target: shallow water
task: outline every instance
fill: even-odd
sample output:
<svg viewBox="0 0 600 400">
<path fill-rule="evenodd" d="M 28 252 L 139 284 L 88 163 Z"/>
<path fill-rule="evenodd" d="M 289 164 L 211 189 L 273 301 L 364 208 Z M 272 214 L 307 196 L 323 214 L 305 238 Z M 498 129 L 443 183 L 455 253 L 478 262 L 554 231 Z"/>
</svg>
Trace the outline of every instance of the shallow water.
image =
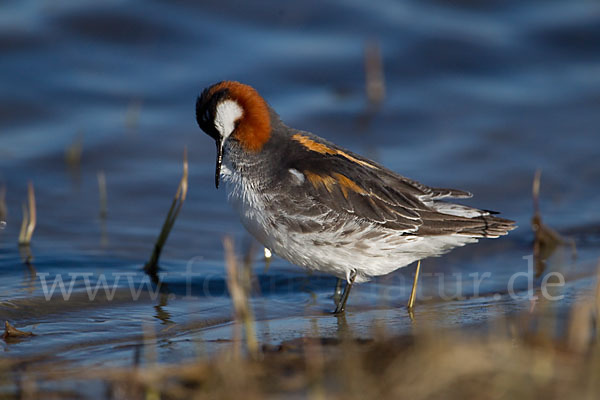
<svg viewBox="0 0 600 400">
<path fill-rule="evenodd" d="M 253 3 L 130 1 L 92 2 L 8 1 L 0 8 L 0 183 L 6 187 L 7 225 L 0 229 L 0 318 L 37 336 L 1 344 L 7 357 L 104 365 L 133 364 L 150 330 L 159 337 L 159 359 L 175 361 L 220 348 L 231 340 L 231 303 L 226 290 L 222 237 L 233 235 L 240 256 L 252 250 L 256 278 L 253 303 L 260 340 L 271 344 L 310 333 L 335 336 L 342 322 L 329 314 L 334 278 L 305 272 L 276 257 L 267 270 L 259 248 L 245 233 L 221 190 L 214 190 L 214 143 L 195 126 L 194 100 L 203 87 L 222 79 L 241 80 L 256 87 L 290 126 L 311 131 L 426 184 L 464 189 L 476 193 L 469 205 L 500 211 L 521 226 L 507 237 L 458 249 L 440 259 L 425 260 L 415 318 L 444 326 L 479 325 L 529 308 L 528 281 L 522 276 L 515 280 L 515 296 L 510 296 L 508 283 L 515 273 L 527 271 L 531 245 L 531 181 L 536 168 L 542 169 L 541 207 L 545 222 L 576 240 L 578 257 L 574 263 L 567 248 L 551 266 L 566 276 L 567 284 L 553 294 L 565 296 L 551 305 L 564 310 L 594 287 L 599 242 L 600 120 L 600 5 L 592 1 L 470 2 L 346 2 L 282 4 L 267 0 Z M 368 336 L 375 321 L 395 333 L 413 329 L 404 309 L 414 269 L 410 267 L 356 288 L 351 297 L 345 323 L 357 336 Z M 182 153 L 186 145 L 190 161 L 190 191 L 162 257 L 163 291 L 157 291 L 140 269 L 148 259 L 180 178 Z M 364 55 L 366 43 L 379 43 L 383 56 L 387 96 L 379 108 L 369 113 L 364 91 Z M 33 241 L 31 266 L 23 263 L 16 243 L 28 180 L 35 184 L 38 224 Z M 97 172 L 105 171 L 108 191 L 108 217 L 100 220 Z M 81 164 L 70 167 L 65 160 L 65 149 L 82 140 Z M 72 292 L 65 302 L 57 285 L 53 296 L 45 297 L 58 276 Z M 109 291 L 92 292 L 103 276 Z M 540 295 L 539 279 L 533 281 L 534 293 Z"/>
</svg>

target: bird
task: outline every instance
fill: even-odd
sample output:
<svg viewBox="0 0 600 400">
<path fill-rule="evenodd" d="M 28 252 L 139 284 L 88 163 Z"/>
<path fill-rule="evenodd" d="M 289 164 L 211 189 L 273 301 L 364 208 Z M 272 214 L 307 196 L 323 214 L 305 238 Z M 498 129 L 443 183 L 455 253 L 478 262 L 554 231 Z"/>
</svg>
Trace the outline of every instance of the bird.
<svg viewBox="0 0 600 400">
<path fill-rule="evenodd" d="M 236 81 L 222 81 L 205 88 L 196 100 L 196 119 L 199 127 L 216 142 L 215 186 L 218 190 L 221 179 L 226 183 L 228 197 L 248 232 L 273 253 L 295 265 L 335 276 L 346 283 L 343 293 L 335 299 L 335 314 L 343 314 L 353 284 L 366 282 L 375 277 L 387 274 L 418 261 L 409 308 L 413 307 L 421 259 L 441 255 L 456 247 L 476 242 L 481 238 L 495 238 L 505 235 L 516 227 L 514 221 L 499 217 L 496 212 L 477 209 L 448 200 L 471 198 L 471 193 L 462 190 L 431 187 L 403 176 L 367 158 L 354 153 L 311 133 L 286 126 L 275 111 L 253 87 Z"/>
</svg>

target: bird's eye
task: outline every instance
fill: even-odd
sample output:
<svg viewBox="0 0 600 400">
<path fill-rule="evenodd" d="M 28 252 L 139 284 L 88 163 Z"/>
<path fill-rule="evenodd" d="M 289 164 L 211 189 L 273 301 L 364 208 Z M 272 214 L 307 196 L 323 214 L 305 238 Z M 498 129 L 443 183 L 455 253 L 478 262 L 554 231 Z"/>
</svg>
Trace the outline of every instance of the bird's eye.
<svg viewBox="0 0 600 400">
<path fill-rule="evenodd" d="M 204 117 L 204 121 L 207 122 L 210 120 L 210 110 L 207 108 L 205 111 Z"/>
</svg>

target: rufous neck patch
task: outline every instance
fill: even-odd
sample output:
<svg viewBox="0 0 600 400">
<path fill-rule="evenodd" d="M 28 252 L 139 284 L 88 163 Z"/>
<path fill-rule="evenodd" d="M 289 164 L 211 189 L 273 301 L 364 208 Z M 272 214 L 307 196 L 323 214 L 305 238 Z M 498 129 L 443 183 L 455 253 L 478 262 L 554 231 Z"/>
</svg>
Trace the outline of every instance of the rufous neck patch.
<svg viewBox="0 0 600 400">
<path fill-rule="evenodd" d="M 298 142 L 302 145 L 309 150 L 322 154 L 339 155 L 353 162 L 366 167 L 374 169 L 377 169 L 377 167 L 365 161 L 356 158 L 352 156 L 341 150 L 334 149 L 324 144 L 315 141 L 307 137 L 300 134 L 293 134 L 292 139 Z"/>
<path fill-rule="evenodd" d="M 212 86 L 213 93 L 225 89 L 228 91 L 230 99 L 237 102 L 242 109 L 243 113 L 239 120 L 236 128 L 232 135 L 236 139 L 241 143 L 242 147 L 248 151 L 257 152 L 261 150 L 265 143 L 269 140 L 271 133 L 271 126 L 268 105 L 255 89 L 250 86 L 234 81 L 225 81 Z"/>
</svg>

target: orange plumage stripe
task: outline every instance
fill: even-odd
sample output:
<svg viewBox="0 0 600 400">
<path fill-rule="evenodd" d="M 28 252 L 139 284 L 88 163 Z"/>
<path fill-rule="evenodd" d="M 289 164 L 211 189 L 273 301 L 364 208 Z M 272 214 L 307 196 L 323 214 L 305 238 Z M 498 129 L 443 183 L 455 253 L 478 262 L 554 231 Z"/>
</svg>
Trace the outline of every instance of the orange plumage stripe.
<svg viewBox="0 0 600 400">
<path fill-rule="evenodd" d="M 310 151 L 314 151 L 321 154 L 339 155 L 351 161 L 366 167 L 374 169 L 377 169 L 377 167 L 365 161 L 360 160 L 350 155 L 343 151 L 336 149 L 331 148 L 321 143 L 316 142 L 307 137 L 300 134 L 296 134 L 292 136 L 292 139 L 298 142 Z"/>
</svg>

